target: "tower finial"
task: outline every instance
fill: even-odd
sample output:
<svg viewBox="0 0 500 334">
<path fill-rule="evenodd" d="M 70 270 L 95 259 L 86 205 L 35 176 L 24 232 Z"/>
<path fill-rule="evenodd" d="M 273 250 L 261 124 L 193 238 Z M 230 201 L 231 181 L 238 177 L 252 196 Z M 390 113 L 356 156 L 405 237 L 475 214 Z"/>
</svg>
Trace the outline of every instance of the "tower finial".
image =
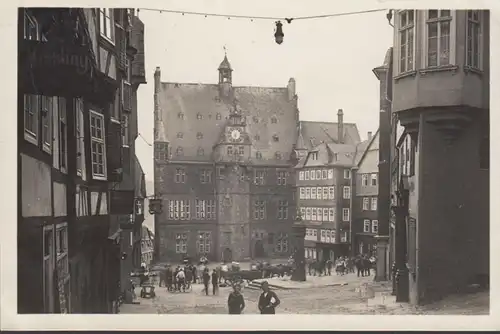
<svg viewBox="0 0 500 334">
<path fill-rule="evenodd" d="M 226 57 L 227 55 L 227 49 L 225 44 L 223 47 L 225 55 Z"/>
</svg>

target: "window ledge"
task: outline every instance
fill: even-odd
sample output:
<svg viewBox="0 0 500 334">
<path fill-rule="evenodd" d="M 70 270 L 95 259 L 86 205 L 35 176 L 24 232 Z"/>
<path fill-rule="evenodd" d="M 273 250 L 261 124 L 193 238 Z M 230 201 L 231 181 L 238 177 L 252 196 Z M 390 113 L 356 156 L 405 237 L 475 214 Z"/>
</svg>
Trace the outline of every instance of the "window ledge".
<svg viewBox="0 0 500 334">
<path fill-rule="evenodd" d="M 469 66 L 465 66 L 464 69 L 464 71 L 466 74 L 471 73 L 481 76 L 485 73 L 481 70 L 480 69 Z"/>
<path fill-rule="evenodd" d="M 43 145 L 43 151 L 49 154 L 52 154 L 51 146 L 45 143 Z"/>
<path fill-rule="evenodd" d="M 394 77 L 395 82 L 396 81 L 401 79 L 404 78 L 412 76 L 413 77 L 415 76 L 417 72 L 414 70 L 412 71 L 410 71 L 402 73 Z"/>
<path fill-rule="evenodd" d="M 117 119 L 112 116 L 111 115 L 110 119 L 112 123 L 121 124 L 121 122 Z"/>
<path fill-rule="evenodd" d="M 38 140 L 37 135 L 30 131 L 26 129 L 25 130 L 24 135 L 24 139 L 29 142 L 35 145 L 38 145 Z"/>
<path fill-rule="evenodd" d="M 93 179 L 102 181 L 106 181 L 107 179 L 107 177 L 103 175 L 97 175 L 93 174 L 92 177 Z"/>
<path fill-rule="evenodd" d="M 457 71 L 459 67 L 455 65 L 447 65 L 445 66 L 430 67 L 428 68 L 419 70 L 419 73 L 423 75 L 428 74 L 426 73 L 441 72 L 455 72 Z"/>
<path fill-rule="evenodd" d="M 115 41 L 112 39 L 108 37 L 101 33 L 100 34 L 101 39 L 110 44 L 113 46 L 115 46 Z"/>
</svg>

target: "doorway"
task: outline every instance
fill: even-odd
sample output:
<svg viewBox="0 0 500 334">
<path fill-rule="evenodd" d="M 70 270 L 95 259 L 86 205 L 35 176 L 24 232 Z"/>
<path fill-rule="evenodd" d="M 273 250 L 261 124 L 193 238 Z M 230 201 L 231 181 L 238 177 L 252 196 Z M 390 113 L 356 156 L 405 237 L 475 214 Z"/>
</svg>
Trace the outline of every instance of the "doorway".
<svg viewBox="0 0 500 334">
<path fill-rule="evenodd" d="M 223 261 L 228 262 L 232 262 L 233 258 L 232 257 L 232 250 L 230 248 L 226 248 L 223 252 Z"/>
<path fill-rule="evenodd" d="M 255 243 L 254 250 L 254 254 L 255 258 L 261 258 L 265 257 L 265 253 L 264 246 L 262 240 L 257 240 Z"/>
</svg>

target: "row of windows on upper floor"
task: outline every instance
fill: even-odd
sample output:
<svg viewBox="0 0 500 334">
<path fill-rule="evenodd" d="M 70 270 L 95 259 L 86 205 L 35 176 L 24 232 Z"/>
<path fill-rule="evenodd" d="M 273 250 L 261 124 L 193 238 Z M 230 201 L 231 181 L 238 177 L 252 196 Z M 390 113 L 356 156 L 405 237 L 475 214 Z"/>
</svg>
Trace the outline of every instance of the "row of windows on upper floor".
<svg viewBox="0 0 500 334">
<path fill-rule="evenodd" d="M 227 156 L 244 156 L 245 151 L 243 146 L 227 146 L 226 150 Z M 156 154 L 156 158 L 159 160 L 166 160 L 167 156 L 167 152 L 157 151 Z M 180 157 L 184 156 L 184 151 L 183 147 L 176 147 L 176 157 Z M 284 154 L 280 152 L 275 152 L 274 158 L 277 160 L 281 160 L 284 159 Z M 197 150 L 197 156 L 205 156 L 205 150 L 200 147 Z M 263 156 L 262 157 L 262 152 L 256 150 L 255 154 L 255 158 L 260 160 Z"/>
<path fill-rule="evenodd" d="M 191 200 L 168 200 L 168 220 L 191 220 Z M 205 200 L 195 199 L 195 219 L 200 220 L 217 220 L 216 204 L 215 200 Z M 253 220 L 263 220 L 267 219 L 267 203 L 263 200 L 253 200 Z M 289 204 L 287 200 L 279 200 L 277 203 L 277 213 L 276 218 L 280 220 L 287 220 L 289 217 Z"/>
<path fill-rule="evenodd" d="M 86 166 L 85 153 L 84 105 L 81 99 L 73 99 L 75 114 L 75 132 L 71 134 L 67 132 L 68 125 L 66 112 L 68 100 L 62 97 L 52 97 L 24 94 L 24 136 L 25 140 L 39 147 L 45 152 L 53 155 L 54 167 L 67 174 L 68 149 L 67 144 L 68 136 L 75 136 L 76 140 L 76 165 L 77 175 L 85 177 Z M 100 180 L 107 180 L 106 150 L 106 132 L 104 116 L 101 110 L 93 109 L 89 112 L 90 139 L 92 178 Z M 128 135 L 123 134 L 123 145 L 128 142 Z M 124 132 L 129 132 L 125 127 Z"/>
<path fill-rule="evenodd" d="M 196 137 L 198 140 L 202 140 L 204 137 L 203 133 L 201 132 L 197 132 Z M 279 142 L 279 136 L 276 134 L 275 133 L 272 137 L 273 141 L 275 142 Z M 177 138 L 179 139 L 183 139 L 184 137 L 184 133 L 182 132 L 178 132 L 177 134 Z M 253 139 L 257 141 L 260 140 L 260 136 L 259 134 L 255 134 L 253 137 Z"/>
<path fill-rule="evenodd" d="M 213 169 L 201 169 L 199 175 L 200 179 L 200 183 L 207 184 L 211 184 L 213 181 L 212 174 L 213 176 Z M 181 167 L 175 168 L 174 183 L 187 183 L 187 178 L 186 169 Z M 266 172 L 261 170 L 254 170 L 254 174 L 253 183 L 256 185 L 266 185 Z M 276 185 L 287 185 L 287 180 L 289 177 L 289 172 L 285 171 L 275 171 L 276 175 Z M 224 167 L 218 165 L 217 169 L 217 173 L 219 178 L 223 175 Z"/>
<path fill-rule="evenodd" d="M 183 112 L 179 112 L 177 116 L 179 120 L 180 119 L 183 120 L 185 119 L 185 115 Z M 204 115 L 201 113 L 197 113 L 196 117 L 198 121 L 199 120 L 203 120 L 204 119 Z M 277 124 L 278 122 L 278 118 L 274 116 L 272 116 L 271 119 L 271 123 L 273 124 Z M 260 121 L 259 117 L 255 116 L 253 116 L 252 119 L 253 123 L 260 123 Z M 221 113 L 216 113 L 216 120 L 220 120 L 223 118 L 222 117 Z M 246 123 L 246 117 L 243 116 L 244 120 L 243 119 L 243 123 Z M 212 116 L 210 113 L 208 116 L 209 120 Z"/>
<path fill-rule="evenodd" d="M 335 222 L 335 208 L 331 208 L 309 207 L 300 207 L 301 216 L 307 221 L 316 221 L 320 222 L 325 221 Z M 342 208 L 342 222 L 350 222 L 350 208 Z"/>
<path fill-rule="evenodd" d="M 322 180 L 333 179 L 334 174 L 334 170 L 332 169 L 316 169 L 314 170 L 305 170 L 299 171 L 299 180 Z M 344 169 L 344 179 L 350 179 L 351 177 L 351 171 L 348 169 Z"/>
<path fill-rule="evenodd" d="M 319 241 L 326 243 L 335 243 L 336 230 L 330 229 L 320 229 L 320 237 Z M 318 241 L 318 229 L 308 228 L 306 230 L 306 234 L 304 238 L 305 240 Z M 347 242 L 347 240 L 348 232 L 342 232 L 341 235 L 341 242 Z"/>
<path fill-rule="evenodd" d="M 363 197 L 362 206 L 362 210 L 365 211 L 369 211 L 369 210 L 373 211 L 377 211 L 378 203 L 378 198 L 376 197 Z"/>
<path fill-rule="evenodd" d="M 328 200 L 335 200 L 335 186 L 329 186 L 327 187 L 299 187 L 299 199 L 307 199 Z M 342 191 L 343 189 L 343 199 L 351 199 L 351 186 L 343 186 Z"/>
<path fill-rule="evenodd" d="M 397 75 L 416 70 L 415 61 L 415 54 L 416 50 L 423 50 L 423 61 L 422 68 L 431 68 L 455 65 L 455 55 L 457 48 L 455 37 L 456 33 L 456 11 L 448 10 L 401 10 L 396 14 L 395 26 L 397 30 L 398 37 L 396 41 L 396 56 Z M 474 70 L 483 71 L 482 65 L 483 51 L 485 38 L 490 38 L 483 35 L 484 23 L 484 11 L 478 10 L 467 10 L 466 17 L 465 58 L 465 66 Z M 416 24 L 418 15 L 423 15 L 425 41 L 424 48 L 416 47 L 417 38 L 415 38 Z"/>
</svg>

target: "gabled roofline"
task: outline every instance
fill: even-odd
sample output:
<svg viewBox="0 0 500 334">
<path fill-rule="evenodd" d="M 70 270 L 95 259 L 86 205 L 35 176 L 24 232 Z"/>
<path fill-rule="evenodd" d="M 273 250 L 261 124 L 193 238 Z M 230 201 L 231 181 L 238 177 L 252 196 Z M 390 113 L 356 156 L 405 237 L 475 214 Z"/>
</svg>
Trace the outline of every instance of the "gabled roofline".
<svg viewBox="0 0 500 334">
<path fill-rule="evenodd" d="M 361 159 L 360 160 L 357 165 L 358 169 L 362 162 L 363 162 L 365 157 L 366 157 L 367 153 L 370 149 L 375 139 L 379 133 L 380 129 L 377 129 L 377 130 L 370 141 L 362 155 Z"/>
</svg>

